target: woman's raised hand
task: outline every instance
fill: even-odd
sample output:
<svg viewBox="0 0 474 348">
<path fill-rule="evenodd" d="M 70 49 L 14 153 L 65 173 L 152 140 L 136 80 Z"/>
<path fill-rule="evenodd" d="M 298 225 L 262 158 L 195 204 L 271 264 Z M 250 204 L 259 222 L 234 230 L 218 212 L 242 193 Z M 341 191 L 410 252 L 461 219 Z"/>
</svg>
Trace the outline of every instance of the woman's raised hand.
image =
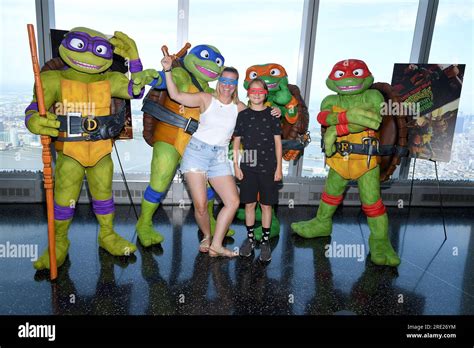
<svg viewBox="0 0 474 348">
<path fill-rule="evenodd" d="M 164 70 L 168 70 L 171 69 L 172 63 L 172 57 L 170 56 L 164 56 L 161 61 L 162 67 L 163 65 Z"/>
</svg>

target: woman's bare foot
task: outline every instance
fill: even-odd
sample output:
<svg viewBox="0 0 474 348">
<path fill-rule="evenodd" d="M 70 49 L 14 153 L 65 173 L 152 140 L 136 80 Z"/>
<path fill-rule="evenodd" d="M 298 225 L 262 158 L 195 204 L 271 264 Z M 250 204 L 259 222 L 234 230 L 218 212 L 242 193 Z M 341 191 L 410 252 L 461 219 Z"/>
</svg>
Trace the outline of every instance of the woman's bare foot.
<svg viewBox="0 0 474 348">
<path fill-rule="evenodd" d="M 209 252 L 210 247 L 211 243 L 211 237 L 210 235 L 203 238 L 200 243 L 199 250 L 200 252 L 205 253 Z"/>
<path fill-rule="evenodd" d="M 236 254 L 232 251 L 221 246 L 217 248 L 210 246 L 209 249 L 209 256 L 212 257 L 225 257 L 232 258 L 236 256 L 238 254 Z"/>
</svg>

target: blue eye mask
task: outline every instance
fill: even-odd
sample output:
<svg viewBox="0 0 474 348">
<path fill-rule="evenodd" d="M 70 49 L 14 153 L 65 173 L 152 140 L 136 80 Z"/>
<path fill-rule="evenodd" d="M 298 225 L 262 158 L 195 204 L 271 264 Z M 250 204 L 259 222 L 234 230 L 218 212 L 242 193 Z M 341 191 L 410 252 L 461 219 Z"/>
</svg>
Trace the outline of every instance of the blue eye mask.
<svg viewBox="0 0 474 348">
<path fill-rule="evenodd" d="M 236 79 L 234 79 L 223 77 L 222 76 L 218 78 L 218 80 L 221 84 L 228 85 L 236 85 L 238 84 L 238 80 Z"/>
</svg>

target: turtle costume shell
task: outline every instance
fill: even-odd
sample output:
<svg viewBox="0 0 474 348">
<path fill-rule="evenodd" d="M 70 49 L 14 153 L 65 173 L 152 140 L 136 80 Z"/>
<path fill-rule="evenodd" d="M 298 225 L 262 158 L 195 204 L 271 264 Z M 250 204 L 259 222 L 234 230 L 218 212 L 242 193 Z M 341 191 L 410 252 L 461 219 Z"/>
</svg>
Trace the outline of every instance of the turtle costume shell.
<svg viewBox="0 0 474 348">
<path fill-rule="evenodd" d="M 380 142 L 380 145 L 393 146 L 397 149 L 393 154 L 382 156 L 378 156 L 377 161 L 380 168 L 380 181 L 383 182 L 389 180 L 399 164 L 400 164 L 402 158 L 407 156 L 408 152 L 407 143 L 408 145 L 408 139 L 407 116 L 403 114 L 399 115 L 386 115 L 382 118 L 382 122 L 376 134 Z M 378 82 L 373 84 L 370 88 L 377 90 L 383 95 L 384 99 L 387 104 L 394 104 L 399 102 L 400 100 L 399 96 L 389 83 Z M 321 132 L 323 138 L 327 127 L 321 127 Z"/>
<path fill-rule="evenodd" d="M 110 114 L 116 114 L 122 111 L 124 111 L 124 121 L 131 120 L 131 111 L 130 102 L 120 98 L 112 97 L 110 105 Z M 53 70 L 63 70 L 68 67 L 60 57 L 55 57 L 46 62 L 41 69 L 41 73 L 42 72 Z M 130 134 L 122 132 L 118 137 L 120 139 L 122 135 L 128 139 L 130 136 Z M 54 113 L 54 105 L 48 110 L 52 113 Z M 52 138 L 53 142 L 56 139 Z M 123 110 L 124 106 L 125 105 L 125 110 Z"/>
<path fill-rule="evenodd" d="M 298 118 L 293 124 L 284 119 L 283 120 L 281 125 L 282 129 L 282 140 L 286 140 L 286 144 L 291 144 L 287 141 L 292 141 L 291 143 L 295 144 L 300 143 L 297 148 L 304 147 L 311 141 L 308 130 L 309 124 L 309 112 L 305 102 L 302 97 L 299 87 L 295 85 L 289 84 L 288 88 L 291 94 L 297 100 L 297 112 Z M 300 158 L 304 151 L 299 151 L 295 149 L 291 149 L 289 145 L 288 148 L 283 150 L 283 158 L 286 160 L 296 160 Z"/>
<path fill-rule="evenodd" d="M 402 158 L 407 156 L 408 133 L 407 122 L 407 116 L 402 114 L 402 115 L 383 117 L 381 125 L 379 129 L 379 138 L 381 145 L 394 145 L 398 150 L 391 155 L 381 156 L 379 165 L 380 167 L 380 181 L 382 182 L 390 179 L 390 178 L 400 163 Z M 386 102 L 398 103 L 400 100 L 399 96 L 397 95 L 390 84 L 378 82 L 373 84 L 371 88 L 376 89 L 383 95 Z"/>
</svg>

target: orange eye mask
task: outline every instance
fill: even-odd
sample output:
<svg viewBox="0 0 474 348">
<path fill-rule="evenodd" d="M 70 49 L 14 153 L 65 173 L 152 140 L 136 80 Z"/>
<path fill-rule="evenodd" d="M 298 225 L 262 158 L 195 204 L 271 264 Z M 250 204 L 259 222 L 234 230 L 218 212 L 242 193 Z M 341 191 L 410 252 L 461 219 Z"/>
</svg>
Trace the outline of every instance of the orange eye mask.
<svg viewBox="0 0 474 348">
<path fill-rule="evenodd" d="M 249 89 L 247 94 L 249 95 L 250 94 L 261 94 L 265 95 L 268 94 L 268 91 L 263 88 L 251 88 Z"/>
</svg>

